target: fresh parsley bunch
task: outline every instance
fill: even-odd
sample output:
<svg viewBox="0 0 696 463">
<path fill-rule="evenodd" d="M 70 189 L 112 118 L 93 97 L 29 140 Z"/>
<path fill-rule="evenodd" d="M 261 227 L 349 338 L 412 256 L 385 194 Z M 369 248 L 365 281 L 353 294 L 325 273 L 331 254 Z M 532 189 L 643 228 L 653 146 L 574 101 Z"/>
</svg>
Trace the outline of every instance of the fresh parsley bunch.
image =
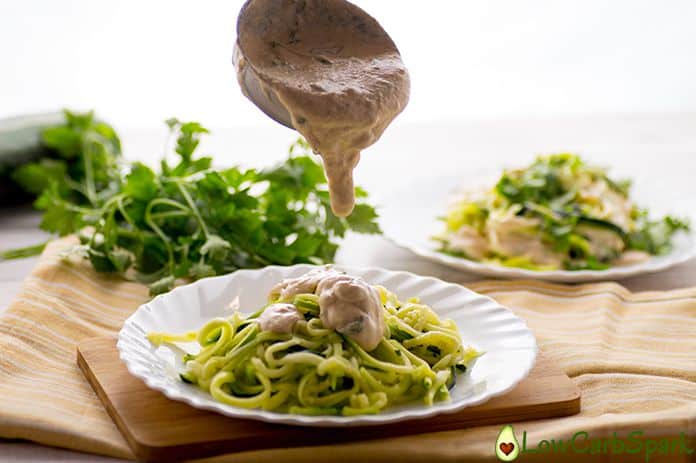
<svg viewBox="0 0 696 463">
<path fill-rule="evenodd" d="M 80 244 L 73 251 L 89 259 L 96 271 L 114 273 L 149 284 L 152 295 L 170 291 L 177 279 L 195 279 L 222 274 L 242 268 L 254 268 L 272 264 L 287 265 L 298 263 L 322 264 L 332 261 L 338 248 L 337 242 L 349 229 L 361 233 L 380 233 L 375 209 L 366 202 L 367 192 L 356 188 L 357 203 L 353 214 L 346 218 L 339 218 L 331 212 L 327 182 L 322 169 L 303 140 L 299 140 L 290 147 L 288 160 L 263 170 L 236 168 L 212 169 L 212 157 L 194 157 L 200 138 L 209 132 L 197 122 L 166 121 L 176 141 L 177 162 L 171 164 L 163 158 L 157 171 L 139 162 L 127 165 L 117 162 L 121 147 L 115 132 L 107 130 L 89 114 L 81 115 L 67 113 L 68 119 L 66 125 L 45 131 L 44 138 L 57 133 L 50 141 L 53 148 L 79 158 L 72 172 L 60 167 L 49 172 L 38 165 L 25 168 L 25 184 L 42 185 L 35 206 L 44 211 L 41 228 L 62 235 L 79 232 Z"/>
</svg>

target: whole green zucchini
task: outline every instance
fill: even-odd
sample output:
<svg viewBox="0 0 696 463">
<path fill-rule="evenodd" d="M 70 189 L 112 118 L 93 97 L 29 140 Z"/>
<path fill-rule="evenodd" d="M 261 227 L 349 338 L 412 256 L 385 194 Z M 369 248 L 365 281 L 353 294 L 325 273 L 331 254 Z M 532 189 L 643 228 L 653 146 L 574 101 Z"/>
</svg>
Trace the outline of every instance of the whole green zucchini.
<svg viewBox="0 0 696 463">
<path fill-rule="evenodd" d="M 13 168 L 31 161 L 35 161 L 48 154 L 48 150 L 42 143 L 42 131 L 49 127 L 63 124 L 66 116 L 60 112 L 19 116 L 0 120 L 0 169 Z"/>
<path fill-rule="evenodd" d="M 62 112 L 36 114 L 0 119 L 0 205 L 7 205 L 18 204 L 30 200 L 32 196 L 19 187 L 10 177 L 13 170 L 26 163 L 33 162 L 50 155 L 50 151 L 42 142 L 42 133 L 46 128 L 64 123 L 65 117 Z"/>
</svg>

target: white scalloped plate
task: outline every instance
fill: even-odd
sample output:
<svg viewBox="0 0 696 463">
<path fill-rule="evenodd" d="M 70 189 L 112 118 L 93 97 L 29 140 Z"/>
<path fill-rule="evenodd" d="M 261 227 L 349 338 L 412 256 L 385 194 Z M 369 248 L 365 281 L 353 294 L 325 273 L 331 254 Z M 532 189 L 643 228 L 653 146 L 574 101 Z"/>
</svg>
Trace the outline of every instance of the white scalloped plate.
<svg viewBox="0 0 696 463">
<path fill-rule="evenodd" d="M 396 244 L 424 258 L 479 275 L 498 278 L 525 279 L 536 279 L 560 282 L 581 282 L 622 279 L 638 275 L 659 272 L 683 263 L 696 257 L 696 244 L 693 234 L 679 233 L 674 238 L 672 251 L 668 255 L 656 256 L 638 264 L 613 267 L 606 270 L 585 270 L 573 271 L 565 270 L 539 271 L 503 266 L 475 261 L 446 254 L 437 250 L 437 243 L 429 238 L 440 233 L 444 224 L 436 218 L 443 214 L 452 193 L 461 187 L 461 177 L 443 177 L 431 182 L 395 192 L 384 200 L 380 209 L 380 225 L 386 237 Z"/>
<path fill-rule="evenodd" d="M 142 380 L 151 388 L 160 391 L 171 399 L 185 402 L 194 407 L 214 411 L 231 417 L 305 426 L 351 426 L 383 424 L 453 412 L 488 400 L 509 391 L 528 375 L 535 361 L 537 350 L 536 340 L 524 321 L 488 297 L 480 295 L 461 286 L 405 272 L 397 272 L 374 268 L 360 269 L 335 266 L 340 270 L 362 277 L 371 284 L 380 284 L 394 292 L 402 299 L 418 296 L 441 316 L 453 319 L 458 325 L 464 342 L 486 352 L 465 375 L 460 376 L 451 392 L 452 402 L 438 403 L 431 407 L 416 403 L 389 408 L 380 414 L 351 417 L 333 416 L 307 416 L 233 407 L 216 401 L 205 392 L 178 379 L 178 369 L 181 365 L 181 355 L 166 347 L 154 348 L 144 337 L 150 331 L 182 332 L 199 328 L 211 318 L 228 315 L 227 305 L 238 296 L 242 312 L 251 313 L 265 303 L 267 294 L 273 285 L 284 278 L 299 276 L 315 267 L 307 265 L 297 265 L 289 267 L 270 266 L 259 270 L 241 270 L 225 276 L 204 279 L 189 285 L 180 287 L 141 306 L 125 323 L 119 334 L 118 345 L 120 356 L 131 373 Z"/>
</svg>

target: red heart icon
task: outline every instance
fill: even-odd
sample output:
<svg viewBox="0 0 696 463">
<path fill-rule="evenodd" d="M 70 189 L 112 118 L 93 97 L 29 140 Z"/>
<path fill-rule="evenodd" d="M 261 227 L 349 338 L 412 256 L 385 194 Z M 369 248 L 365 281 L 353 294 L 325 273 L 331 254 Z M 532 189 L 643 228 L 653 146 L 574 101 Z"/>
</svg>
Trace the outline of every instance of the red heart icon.
<svg viewBox="0 0 696 463">
<path fill-rule="evenodd" d="M 515 447 L 514 443 L 500 443 L 499 447 L 502 452 L 507 456 L 508 455 L 513 451 Z"/>
</svg>

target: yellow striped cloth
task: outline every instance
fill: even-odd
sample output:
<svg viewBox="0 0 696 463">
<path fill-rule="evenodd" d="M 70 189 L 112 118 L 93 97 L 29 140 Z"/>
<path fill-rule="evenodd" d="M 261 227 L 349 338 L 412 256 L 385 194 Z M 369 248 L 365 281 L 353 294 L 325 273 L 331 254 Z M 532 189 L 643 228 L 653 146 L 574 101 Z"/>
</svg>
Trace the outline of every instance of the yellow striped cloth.
<svg viewBox="0 0 696 463">
<path fill-rule="evenodd" d="M 615 283 L 566 286 L 527 281 L 513 282 L 486 281 L 468 285 L 474 290 L 488 294 L 526 320 L 537 337 L 541 349 L 565 371 L 582 390 L 582 413 L 572 417 L 515 424 L 518 434 L 526 429 L 528 442 L 569 437 L 581 429 L 596 437 L 640 431 L 651 437 L 686 435 L 692 448 L 696 446 L 696 288 L 666 292 L 632 293 Z M 0 437 L 27 439 L 50 445 L 130 459 L 133 455 L 75 363 L 75 346 L 80 340 L 101 335 L 114 335 L 131 312 L 148 297 L 143 286 L 97 274 L 83 263 L 63 261 L 57 254 L 70 243 L 64 239 L 51 244 L 12 305 L 0 319 Z M 331 446 L 247 452 L 208 461 L 263 462 L 288 461 L 434 461 L 441 462 L 494 461 L 493 447 L 500 426 L 483 427 Z M 556 456 L 525 454 L 522 461 L 571 461 L 571 455 Z M 653 457 L 650 461 L 696 461 L 696 455 Z M 578 461 L 620 461 L 606 456 L 596 459 L 577 457 Z M 630 461 L 645 461 L 641 454 Z"/>
</svg>

